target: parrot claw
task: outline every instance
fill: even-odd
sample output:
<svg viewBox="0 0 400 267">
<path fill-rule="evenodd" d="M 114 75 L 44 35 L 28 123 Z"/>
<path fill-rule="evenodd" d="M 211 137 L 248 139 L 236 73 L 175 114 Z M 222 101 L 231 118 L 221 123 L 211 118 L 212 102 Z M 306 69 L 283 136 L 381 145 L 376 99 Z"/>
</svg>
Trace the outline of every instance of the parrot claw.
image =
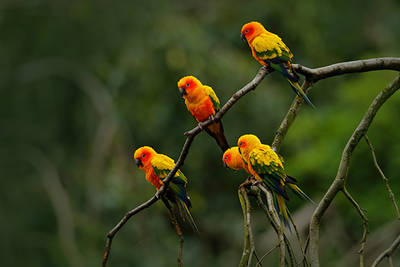
<svg viewBox="0 0 400 267">
<path fill-rule="evenodd" d="M 198 126 L 202 131 L 204 128 L 201 121 L 200 123 L 199 121 Z"/>
<path fill-rule="evenodd" d="M 214 115 L 210 115 L 208 118 L 208 120 L 213 120 L 213 122 L 215 118 Z"/>
<path fill-rule="evenodd" d="M 256 186 L 261 183 L 261 182 L 257 180 L 258 181 L 253 182 L 252 185 L 252 186 Z"/>
</svg>

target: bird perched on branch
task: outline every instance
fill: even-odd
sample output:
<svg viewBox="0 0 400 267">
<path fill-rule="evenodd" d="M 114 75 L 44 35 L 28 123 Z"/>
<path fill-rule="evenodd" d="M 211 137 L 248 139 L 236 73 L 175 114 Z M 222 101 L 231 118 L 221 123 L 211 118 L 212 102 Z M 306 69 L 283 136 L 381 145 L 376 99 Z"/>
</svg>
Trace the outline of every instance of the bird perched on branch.
<svg viewBox="0 0 400 267">
<path fill-rule="evenodd" d="M 297 185 L 297 180 L 286 173 L 281 160 L 277 153 L 269 146 L 261 143 L 257 136 L 250 134 L 242 135 L 238 140 L 238 150 L 250 173 L 254 176 L 256 180 L 265 184 L 273 193 L 276 207 L 285 225 L 288 225 L 288 211 L 286 205 L 285 200 L 290 200 L 286 191 L 286 186 L 288 186 L 299 196 L 309 201 L 313 202 Z"/>
<path fill-rule="evenodd" d="M 314 108 L 315 107 L 299 85 L 299 78 L 292 68 L 292 61 L 293 55 L 287 46 L 283 42 L 279 36 L 266 30 L 262 24 L 258 22 L 251 22 L 243 25 L 241 31 L 241 38 L 246 41 L 251 49 L 254 58 L 263 65 L 269 66 L 274 70 L 280 72 L 285 77 L 296 94 L 302 97 L 309 104 Z"/>
<path fill-rule="evenodd" d="M 148 146 L 144 146 L 137 149 L 134 154 L 134 159 L 137 166 L 145 172 L 146 179 L 158 190 L 163 184 L 163 179 L 166 178 L 169 173 L 175 165 L 175 161 L 166 155 L 157 153 L 154 149 Z M 175 175 L 170 181 L 166 194 L 168 200 L 177 206 L 180 215 L 183 221 L 187 219 L 195 231 L 199 231 L 190 212 L 192 205 L 186 190 L 187 179 L 182 171 L 178 170 Z"/>
<path fill-rule="evenodd" d="M 181 94 L 185 101 L 187 108 L 195 119 L 200 123 L 205 121 L 213 117 L 220 109 L 220 102 L 218 98 L 213 90 L 210 86 L 204 85 L 196 78 L 193 76 L 185 76 L 178 81 L 178 87 Z M 213 137 L 216 141 L 219 147 L 224 151 L 229 148 L 229 145 L 224 134 L 224 130 L 221 121 L 218 121 L 211 124 L 205 129 L 207 133 Z M 201 127 L 201 124 L 198 125 Z"/>
<path fill-rule="evenodd" d="M 223 155 L 223 160 L 224 166 L 234 170 L 244 170 L 248 173 L 250 174 L 249 170 L 248 170 L 247 166 L 243 160 L 239 152 L 239 150 L 237 146 L 233 147 L 232 147 L 226 150 Z"/>
</svg>

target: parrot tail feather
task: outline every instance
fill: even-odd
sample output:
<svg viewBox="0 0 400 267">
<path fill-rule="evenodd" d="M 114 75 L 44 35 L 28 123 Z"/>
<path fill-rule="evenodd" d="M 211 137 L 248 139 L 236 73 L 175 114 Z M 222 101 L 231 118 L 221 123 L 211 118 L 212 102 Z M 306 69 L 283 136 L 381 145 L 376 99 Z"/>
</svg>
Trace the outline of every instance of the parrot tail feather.
<svg viewBox="0 0 400 267">
<path fill-rule="evenodd" d="M 274 196 L 275 207 L 277 210 L 279 216 L 280 214 L 281 219 L 286 227 L 291 231 L 291 228 L 288 216 L 288 212 L 285 200 L 282 196 L 278 194 L 274 194 L 275 198 Z"/>
<path fill-rule="evenodd" d="M 295 194 L 304 199 L 309 201 L 314 204 L 316 203 L 302 191 L 298 186 L 294 184 L 288 183 L 288 185 L 295 193 Z"/>
<path fill-rule="evenodd" d="M 298 83 L 299 82 L 294 82 L 292 81 L 288 78 L 287 80 L 290 85 L 297 95 L 301 96 L 311 107 L 315 109 L 316 108 L 309 98 L 308 97 L 304 92 Z"/>
<path fill-rule="evenodd" d="M 189 209 L 186 204 L 186 203 L 181 200 L 178 200 L 179 205 L 184 211 L 186 219 L 188 220 L 192 228 L 195 232 L 199 233 L 198 227 L 197 226 L 191 214 Z M 184 216 L 182 219 L 184 220 Z"/>
<path fill-rule="evenodd" d="M 205 129 L 207 133 L 213 137 L 216 141 L 218 145 L 222 150 L 224 153 L 228 148 L 229 150 L 230 146 L 224 134 L 224 130 L 221 121 L 211 124 Z"/>
</svg>

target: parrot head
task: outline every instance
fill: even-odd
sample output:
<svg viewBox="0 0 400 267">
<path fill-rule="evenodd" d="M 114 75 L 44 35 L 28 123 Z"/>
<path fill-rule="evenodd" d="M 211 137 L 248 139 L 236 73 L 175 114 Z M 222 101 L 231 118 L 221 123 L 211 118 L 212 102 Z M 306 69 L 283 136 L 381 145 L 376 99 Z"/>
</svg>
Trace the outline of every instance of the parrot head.
<svg viewBox="0 0 400 267">
<path fill-rule="evenodd" d="M 196 89 L 203 85 L 201 83 L 197 78 L 196 78 L 193 76 L 185 76 L 178 81 L 178 87 L 182 97 L 186 98 L 187 97 L 192 95 Z"/>
<path fill-rule="evenodd" d="M 241 38 L 249 43 L 256 37 L 260 34 L 264 32 L 266 32 L 266 30 L 262 24 L 258 22 L 250 22 L 243 25 L 241 31 Z"/>
<path fill-rule="evenodd" d="M 237 170 L 244 169 L 244 163 L 242 159 L 237 146 L 233 147 L 232 147 L 226 150 L 223 155 L 223 162 L 225 167 L 228 167 L 234 170 Z"/>
<path fill-rule="evenodd" d="M 252 134 L 245 134 L 247 135 L 242 135 L 238 140 L 238 150 L 242 157 L 242 159 L 248 162 L 248 158 L 251 151 L 258 146 L 261 145 L 261 142 L 258 137 Z"/>
<path fill-rule="evenodd" d="M 143 169 L 149 166 L 150 163 L 151 165 L 151 160 L 152 158 L 156 153 L 153 148 L 152 148 L 148 146 L 144 146 L 137 149 L 134 154 L 134 159 L 137 166 L 141 169 Z"/>
</svg>

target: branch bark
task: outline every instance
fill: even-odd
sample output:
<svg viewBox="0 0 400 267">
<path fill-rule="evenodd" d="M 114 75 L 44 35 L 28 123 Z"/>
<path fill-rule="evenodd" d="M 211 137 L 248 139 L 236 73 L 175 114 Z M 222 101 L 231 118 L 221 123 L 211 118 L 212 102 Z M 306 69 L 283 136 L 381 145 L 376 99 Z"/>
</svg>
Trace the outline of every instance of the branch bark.
<svg viewBox="0 0 400 267">
<path fill-rule="evenodd" d="M 241 259 L 239 265 L 239 267 L 247 267 L 251 266 L 251 262 L 253 254 L 255 250 L 254 242 L 252 233 L 251 224 L 251 215 L 250 217 L 251 208 L 247 193 L 244 187 L 240 187 L 238 191 L 238 194 L 240 202 L 242 208 L 244 223 L 244 238 L 243 251 Z"/>
<path fill-rule="evenodd" d="M 385 57 L 383 58 L 376 58 L 364 60 L 351 61 L 334 64 L 319 68 L 311 69 L 298 64 L 292 64 L 293 67 L 296 72 L 305 76 L 307 80 L 313 83 L 323 79 L 344 74 L 353 73 L 365 72 L 379 70 L 391 70 L 400 71 L 400 58 L 390 57 Z"/>
<path fill-rule="evenodd" d="M 386 257 L 388 257 L 390 261 L 392 253 L 397 249 L 397 248 L 400 244 L 400 234 L 394 241 L 390 247 L 379 255 L 375 261 L 373 263 L 371 267 L 376 267 L 379 263 L 381 261 Z"/>
<path fill-rule="evenodd" d="M 320 266 L 319 261 L 319 253 L 318 249 L 319 239 L 319 228 L 321 220 L 325 212 L 339 191 L 344 188 L 345 183 L 352 153 L 362 137 L 364 136 L 372 122 L 376 114 L 385 101 L 393 95 L 400 87 L 400 75 L 378 94 L 370 106 L 359 124 L 348 141 L 343 151 L 339 167 L 335 178 L 333 182 L 318 205 L 311 218 L 309 232 L 310 230 L 310 244 L 309 249 L 311 266 L 314 267 Z"/>
<path fill-rule="evenodd" d="M 371 151 L 372 156 L 373 160 L 375 166 L 385 183 L 386 188 L 388 192 L 394 206 L 398 221 L 399 219 L 400 221 L 400 214 L 399 210 L 395 197 L 391 188 L 389 184 L 389 182 L 379 165 L 375 154 L 374 149 L 367 135 L 364 136 L 364 137 Z"/>
</svg>

